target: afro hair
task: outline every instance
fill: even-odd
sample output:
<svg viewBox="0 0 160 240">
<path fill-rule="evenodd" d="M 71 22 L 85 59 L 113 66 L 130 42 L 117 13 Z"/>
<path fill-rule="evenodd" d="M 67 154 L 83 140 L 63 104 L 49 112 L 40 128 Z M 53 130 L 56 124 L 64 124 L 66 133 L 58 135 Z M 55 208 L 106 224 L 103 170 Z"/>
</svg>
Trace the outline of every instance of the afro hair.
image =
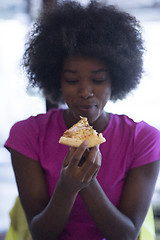
<svg viewBox="0 0 160 240">
<path fill-rule="evenodd" d="M 77 2 L 73 1 L 67 1 L 56 4 L 56 7 L 45 9 L 41 12 L 40 16 L 34 24 L 28 40 L 23 58 L 23 64 L 28 76 L 30 85 L 38 87 L 42 90 L 46 98 L 52 102 L 63 103 L 63 97 L 60 90 L 61 84 L 60 80 L 64 59 L 70 56 L 85 56 L 101 60 L 108 67 L 111 78 L 112 84 L 111 100 L 123 99 L 128 93 L 138 85 L 143 71 L 143 54 L 144 50 L 140 24 L 136 18 L 112 5 L 106 5 L 92 0 L 88 5 L 84 6 Z"/>
</svg>

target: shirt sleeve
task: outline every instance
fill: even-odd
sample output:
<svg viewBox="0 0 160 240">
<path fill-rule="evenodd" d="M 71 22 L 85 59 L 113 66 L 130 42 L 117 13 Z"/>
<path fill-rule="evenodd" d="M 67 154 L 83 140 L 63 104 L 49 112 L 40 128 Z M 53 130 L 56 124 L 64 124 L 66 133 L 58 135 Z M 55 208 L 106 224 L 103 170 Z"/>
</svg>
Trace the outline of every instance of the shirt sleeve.
<svg viewBox="0 0 160 240">
<path fill-rule="evenodd" d="M 136 125 L 135 133 L 134 146 L 134 155 L 132 164 L 131 168 L 132 168 L 147 164 L 157 160 L 160 160 L 160 131 L 144 122 L 140 122 L 140 123 Z"/>
<path fill-rule="evenodd" d="M 33 117 L 31 117 L 27 119 L 16 123 L 13 126 L 10 131 L 9 137 L 8 138 L 4 145 L 7 149 L 11 148 L 28 157 L 34 160 L 39 160 L 39 143 L 38 139 L 39 133 L 38 126 L 36 123 L 36 119 Z"/>
</svg>

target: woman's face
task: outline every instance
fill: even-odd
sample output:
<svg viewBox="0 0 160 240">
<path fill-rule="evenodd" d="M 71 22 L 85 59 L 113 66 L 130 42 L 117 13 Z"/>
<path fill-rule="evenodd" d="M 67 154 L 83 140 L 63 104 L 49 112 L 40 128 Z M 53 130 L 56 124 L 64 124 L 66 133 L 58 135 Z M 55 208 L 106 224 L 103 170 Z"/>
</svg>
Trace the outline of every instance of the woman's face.
<svg viewBox="0 0 160 240">
<path fill-rule="evenodd" d="M 71 120 L 74 121 L 78 121 L 80 118 L 80 116 L 87 117 L 89 121 L 89 123 L 93 125 L 94 122 L 101 117 L 101 119 L 104 115 L 104 110 L 103 112 L 104 107 L 110 98 L 111 94 L 111 80 L 107 69 L 105 65 L 101 61 L 94 59 L 86 57 L 73 57 L 65 59 L 63 66 L 61 78 L 61 83 L 62 93 L 65 101 L 69 108 L 68 112 Z"/>
</svg>

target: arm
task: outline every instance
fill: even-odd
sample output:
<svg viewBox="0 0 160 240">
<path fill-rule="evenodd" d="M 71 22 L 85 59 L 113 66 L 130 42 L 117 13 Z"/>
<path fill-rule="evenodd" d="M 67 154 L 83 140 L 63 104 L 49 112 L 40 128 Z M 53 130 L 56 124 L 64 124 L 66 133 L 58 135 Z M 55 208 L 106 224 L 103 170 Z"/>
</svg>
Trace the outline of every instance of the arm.
<svg viewBox="0 0 160 240">
<path fill-rule="evenodd" d="M 20 198 L 27 217 L 28 222 L 33 238 L 37 240 L 45 239 L 46 240 L 52 239 L 57 239 L 57 238 L 63 230 L 69 216 L 75 200 L 78 193 L 81 189 L 89 185 L 92 179 L 95 175 L 99 168 L 99 164 L 96 155 L 97 149 L 94 147 L 89 156 L 88 159 L 82 167 L 78 167 L 78 163 L 80 160 L 87 147 L 87 144 L 83 144 L 77 149 L 71 149 L 68 153 L 63 164 L 61 171 L 60 177 L 58 181 L 57 185 L 52 197 L 50 198 L 47 190 L 47 186 L 45 178 L 44 173 L 39 163 L 11 149 L 12 162 L 16 178 Z"/>
<path fill-rule="evenodd" d="M 92 218 L 101 232 L 104 237 L 111 240 L 134 240 L 138 238 L 139 231 L 144 219 L 150 204 L 156 181 L 159 172 L 160 160 L 152 163 L 130 170 L 127 177 L 122 196 L 120 204 L 118 209 L 111 203 L 103 191 L 100 185 L 96 179 L 86 188 L 80 192 L 82 198 Z"/>
<path fill-rule="evenodd" d="M 21 154 L 12 150 L 11 149 L 12 162 L 16 178 L 20 199 L 26 215 L 32 236 L 35 240 L 44 239 L 48 240 L 51 239 L 56 239 L 57 235 L 59 235 L 62 230 L 61 229 L 67 220 L 71 208 L 74 201 L 75 196 L 74 194 L 65 196 L 65 205 L 61 204 L 60 208 L 60 203 L 64 197 L 64 193 L 59 186 L 55 192 L 54 197 L 50 200 L 47 186 L 45 178 L 44 173 L 39 163 L 33 160 L 28 158 Z M 59 228 L 57 229 L 58 220 L 57 215 L 59 215 L 59 219 L 61 216 L 61 222 L 58 226 Z M 67 204 L 67 208 L 65 207 Z"/>
</svg>

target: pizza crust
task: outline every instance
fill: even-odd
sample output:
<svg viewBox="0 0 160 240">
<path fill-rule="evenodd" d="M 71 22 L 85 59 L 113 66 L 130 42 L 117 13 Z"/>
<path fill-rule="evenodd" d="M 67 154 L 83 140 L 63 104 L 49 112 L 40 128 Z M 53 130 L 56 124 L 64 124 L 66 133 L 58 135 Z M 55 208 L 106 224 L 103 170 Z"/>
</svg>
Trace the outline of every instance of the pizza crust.
<svg viewBox="0 0 160 240">
<path fill-rule="evenodd" d="M 89 137 L 85 139 L 82 140 L 74 138 L 67 138 L 62 136 L 59 141 L 60 144 L 62 144 L 73 147 L 79 147 L 84 140 L 87 140 L 89 142 L 88 147 L 89 148 L 93 147 L 102 143 L 106 141 L 104 137 L 100 136 L 94 137 Z"/>
</svg>

